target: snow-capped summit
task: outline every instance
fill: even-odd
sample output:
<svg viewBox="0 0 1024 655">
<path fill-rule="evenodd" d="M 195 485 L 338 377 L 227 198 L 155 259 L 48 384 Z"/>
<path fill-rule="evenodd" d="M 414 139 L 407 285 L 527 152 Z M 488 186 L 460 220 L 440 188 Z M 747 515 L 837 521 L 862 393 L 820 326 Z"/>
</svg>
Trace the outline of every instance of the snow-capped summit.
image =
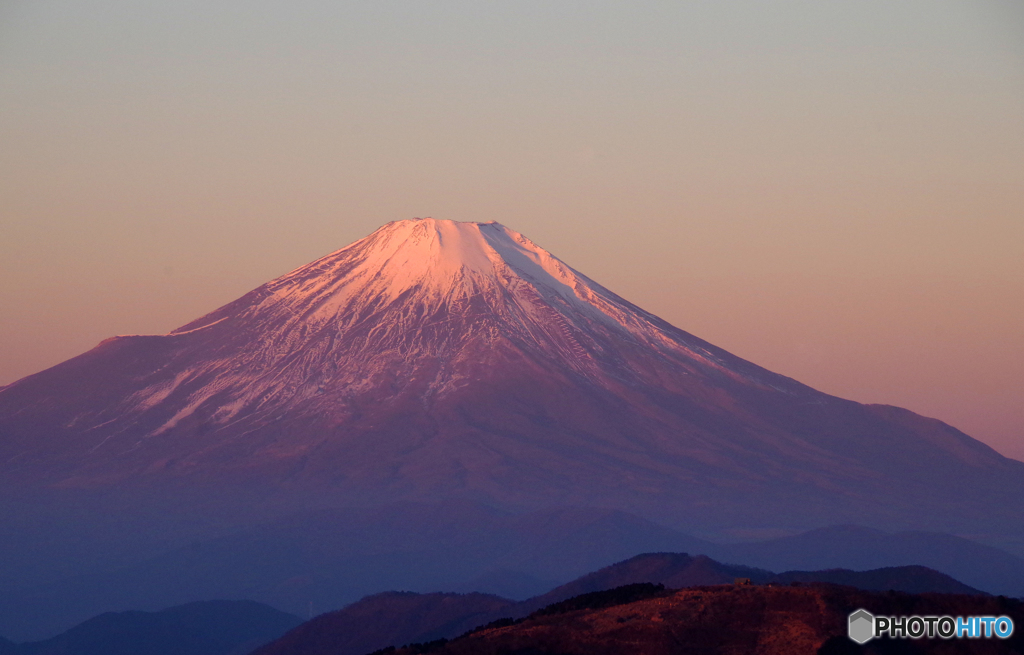
<svg viewBox="0 0 1024 655">
<path fill-rule="evenodd" d="M 1009 503 L 991 505 L 992 487 L 1024 494 L 1024 467 L 950 427 L 896 408 L 863 405 L 834 398 L 740 359 L 643 311 L 575 270 L 519 233 L 497 223 L 466 223 L 426 218 L 391 222 L 362 240 L 288 273 L 168 335 L 109 338 L 90 352 L 0 389 L 0 486 L 151 489 L 255 485 L 269 494 L 336 505 L 459 497 L 510 508 L 576 505 L 625 509 L 663 522 L 704 526 L 817 525 L 842 522 L 906 526 L 993 526 L 1015 517 Z"/>
<path fill-rule="evenodd" d="M 519 298 L 537 294 L 561 306 L 565 312 L 583 312 L 594 318 L 606 316 L 617 323 L 631 324 L 635 308 L 577 272 L 522 235 L 496 222 L 478 223 L 423 218 L 391 222 L 365 238 L 287 274 L 264 286 L 270 295 L 262 301 L 262 307 L 286 306 L 307 321 L 323 322 L 359 312 L 366 306 L 394 303 L 400 299 L 429 309 L 452 308 L 482 294 L 494 308 L 508 300 L 498 297 L 507 292 Z M 192 330 L 205 318 L 174 332 Z"/>
<path fill-rule="evenodd" d="M 500 287 L 515 288 L 526 285 L 553 292 L 571 302 L 574 297 L 587 303 L 591 297 L 590 282 L 524 236 L 495 222 L 481 223 L 421 218 L 389 223 L 365 238 L 296 270 L 268 284 L 274 300 L 305 306 L 318 305 L 318 316 L 349 310 L 361 302 L 392 302 L 408 292 L 415 292 L 418 302 L 438 304 L 464 300 Z"/>
<path fill-rule="evenodd" d="M 466 297 L 511 276 L 525 277 L 545 285 L 575 287 L 576 276 L 569 268 L 525 237 L 495 222 L 480 223 L 423 218 L 391 222 L 369 236 L 308 265 L 304 266 L 276 281 L 277 290 L 287 293 L 293 291 L 303 294 L 317 291 L 315 281 L 332 285 L 333 289 L 364 283 L 369 291 L 394 299 L 412 287 L 440 296 Z"/>
</svg>

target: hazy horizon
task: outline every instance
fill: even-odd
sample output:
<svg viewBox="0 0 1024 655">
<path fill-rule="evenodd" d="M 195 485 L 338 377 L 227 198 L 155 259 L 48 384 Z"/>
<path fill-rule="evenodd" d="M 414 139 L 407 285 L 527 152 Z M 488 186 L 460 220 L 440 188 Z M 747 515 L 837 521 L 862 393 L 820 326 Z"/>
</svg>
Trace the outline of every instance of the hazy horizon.
<svg viewBox="0 0 1024 655">
<path fill-rule="evenodd" d="M 114 334 L 167 332 L 302 264 L 349 244 L 389 221 L 417 217 L 503 222 L 629 301 L 745 359 L 837 396 L 899 406 L 946 421 L 1009 456 L 1024 460 L 1024 102 L 1024 7 L 1008 1 L 881 3 L 523 3 L 485 7 L 472 4 L 189 3 L 145 7 L 113 1 L 12 3 L 0 9 L 0 308 L 0 385 L 74 357 Z"/>
</svg>

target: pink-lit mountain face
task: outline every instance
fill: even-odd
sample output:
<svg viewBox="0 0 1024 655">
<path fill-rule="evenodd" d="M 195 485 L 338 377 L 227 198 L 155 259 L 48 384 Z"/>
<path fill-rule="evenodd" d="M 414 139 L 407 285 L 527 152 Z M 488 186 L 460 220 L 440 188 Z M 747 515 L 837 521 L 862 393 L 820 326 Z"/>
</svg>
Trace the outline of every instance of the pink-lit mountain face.
<svg viewBox="0 0 1024 655">
<path fill-rule="evenodd" d="M 74 359 L 0 389 L 0 488 L 169 493 L 177 489 L 207 490 L 209 499 L 235 488 L 254 488 L 284 504 L 348 505 L 464 498 L 511 510 L 572 505 L 620 508 L 666 523 L 710 530 L 769 527 L 812 527 L 845 522 L 990 534 L 1016 534 L 1024 523 L 1024 466 L 938 421 L 888 406 L 866 406 L 829 396 L 731 355 L 641 310 L 566 265 L 525 237 L 499 224 L 416 219 L 391 223 L 355 243 L 266 284 L 168 335 L 115 337 Z"/>
</svg>

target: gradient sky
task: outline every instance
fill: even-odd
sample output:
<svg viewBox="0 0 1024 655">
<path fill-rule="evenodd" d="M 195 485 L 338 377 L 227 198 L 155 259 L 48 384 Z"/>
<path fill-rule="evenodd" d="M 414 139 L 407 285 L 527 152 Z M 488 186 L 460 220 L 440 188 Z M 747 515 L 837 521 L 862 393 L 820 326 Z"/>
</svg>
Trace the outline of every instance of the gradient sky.
<svg viewBox="0 0 1024 655">
<path fill-rule="evenodd" d="M 0 385 L 56 364 L 115 334 L 165 333 L 306 262 L 364 236 L 385 222 L 417 216 L 504 222 L 607 287 L 685 329 L 754 362 L 833 394 L 864 402 L 896 404 L 946 421 L 1011 456 L 1024 460 L 1024 4 L 1016 0 L 557 2 L 445 2 L 8 0 L 0 3 Z"/>
</svg>

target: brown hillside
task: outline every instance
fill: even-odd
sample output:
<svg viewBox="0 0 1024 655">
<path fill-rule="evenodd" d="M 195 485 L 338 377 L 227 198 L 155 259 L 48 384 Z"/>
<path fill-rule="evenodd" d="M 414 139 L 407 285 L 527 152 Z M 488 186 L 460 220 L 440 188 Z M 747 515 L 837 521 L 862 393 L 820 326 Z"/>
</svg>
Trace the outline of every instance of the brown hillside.
<svg viewBox="0 0 1024 655">
<path fill-rule="evenodd" d="M 684 589 L 667 595 L 601 609 L 585 609 L 545 615 L 538 613 L 515 625 L 485 629 L 427 650 L 443 655 L 601 655 L 738 654 L 777 655 L 867 653 L 1024 653 L 1024 629 L 1018 629 L 1011 639 L 944 640 L 938 639 L 900 640 L 873 640 L 864 648 L 856 647 L 846 636 L 848 613 L 860 607 L 879 615 L 1010 615 L 1018 626 L 1024 625 L 1024 610 L 1020 601 L 1003 598 L 933 594 L 913 595 L 893 592 L 877 593 L 830 585 L 788 586 L 720 586 Z M 411 655 L 426 649 L 413 647 L 396 650 L 396 655 Z"/>
</svg>

